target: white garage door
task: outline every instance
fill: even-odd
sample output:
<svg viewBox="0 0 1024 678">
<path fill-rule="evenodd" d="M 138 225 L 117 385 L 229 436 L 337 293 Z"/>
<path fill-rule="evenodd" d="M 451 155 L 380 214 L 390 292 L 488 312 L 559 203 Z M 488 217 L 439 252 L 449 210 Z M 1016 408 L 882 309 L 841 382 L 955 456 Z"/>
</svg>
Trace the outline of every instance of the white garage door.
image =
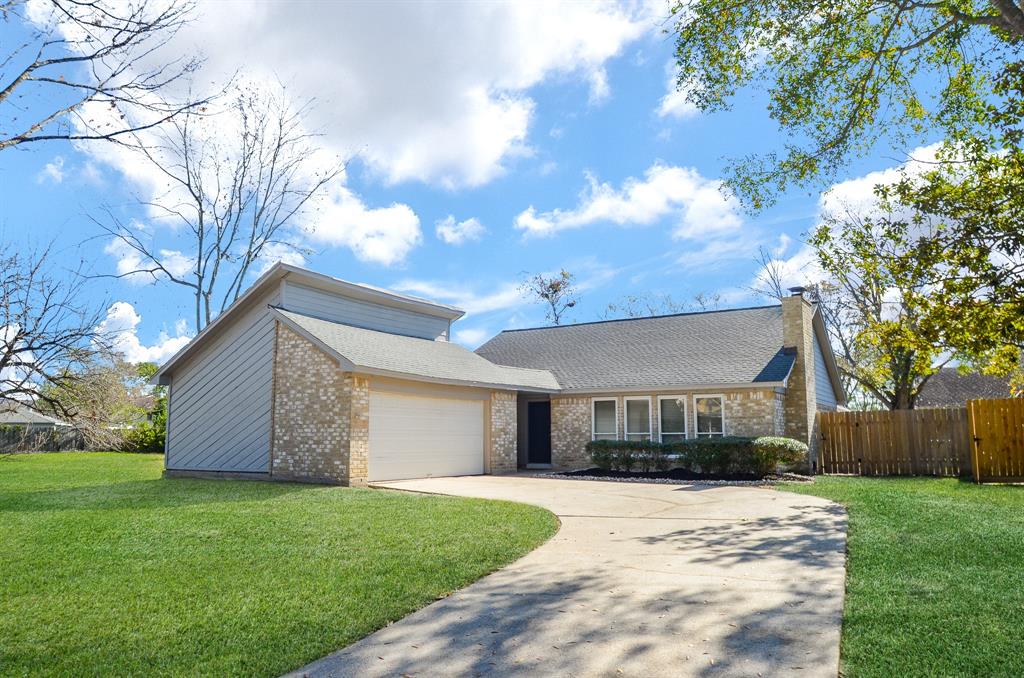
<svg viewBox="0 0 1024 678">
<path fill-rule="evenodd" d="M 369 411 L 369 441 L 368 480 L 375 481 L 440 476 L 482 474 L 484 449 L 483 401 L 398 395 L 371 391 Z"/>
</svg>

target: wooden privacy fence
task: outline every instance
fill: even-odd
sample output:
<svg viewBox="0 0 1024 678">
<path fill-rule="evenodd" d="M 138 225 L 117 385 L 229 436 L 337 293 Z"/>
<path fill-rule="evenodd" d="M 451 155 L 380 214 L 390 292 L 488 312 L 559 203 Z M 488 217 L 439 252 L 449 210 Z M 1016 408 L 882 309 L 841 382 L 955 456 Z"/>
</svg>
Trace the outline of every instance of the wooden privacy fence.
<svg viewBox="0 0 1024 678">
<path fill-rule="evenodd" d="M 819 465 L 822 473 L 851 474 L 870 476 L 893 475 L 973 476 L 980 482 L 1009 482 L 1024 481 L 1024 399 L 970 400 L 967 407 L 900 411 L 822 412 L 818 414 L 819 436 Z"/>
<path fill-rule="evenodd" d="M 972 461 L 975 479 L 979 482 L 1024 482 L 1024 399 L 1006 399 L 1002 400 L 976 400 L 968 402 L 967 407 L 973 452 Z"/>
<path fill-rule="evenodd" d="M 853 474 L 869 476 L 882 475 L 924 475 L 957 476 L 971 474 L 971 451 L 968 442 L 968 426 L 966 410 L 958 408 L 891 411 L 838 412 L 823 412 L 819 414 L 819 462 L 823 473 Z"/>
</svg>

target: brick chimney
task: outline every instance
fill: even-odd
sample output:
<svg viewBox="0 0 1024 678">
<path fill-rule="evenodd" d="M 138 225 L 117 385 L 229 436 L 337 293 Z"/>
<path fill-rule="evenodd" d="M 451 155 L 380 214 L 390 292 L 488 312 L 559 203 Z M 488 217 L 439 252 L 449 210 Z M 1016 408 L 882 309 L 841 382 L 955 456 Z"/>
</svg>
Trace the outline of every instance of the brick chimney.
<svg viewBox="0 0 1024 678">
<path fill-rule="evenodd" d="M 810 462 L 816 459 L 816 438 L 814 434 L 816 402 L 813 316 L 816 308 L 804 297 L 805 288 L 801 287 L 790 288 L 791 295 L 782 299 L 783 346 L 790 351 L 795 351 L 796 359 L 790 375 L 784 401 L 785 435 L 806 442 L 811 449 Z"/>
</svg>

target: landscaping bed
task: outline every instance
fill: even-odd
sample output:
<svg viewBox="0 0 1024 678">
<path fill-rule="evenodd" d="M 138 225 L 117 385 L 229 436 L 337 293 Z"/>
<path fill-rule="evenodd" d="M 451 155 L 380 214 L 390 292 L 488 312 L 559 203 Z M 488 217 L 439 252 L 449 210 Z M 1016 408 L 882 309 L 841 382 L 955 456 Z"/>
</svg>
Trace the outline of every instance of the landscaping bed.
<svg viewBox="0 0 1024 678">
<path fill-rule="evenodd" d="M 632 482 L 670 484 L 726 484 L 761 485 L 782 482 L 813 482 L 813 477 L 790 473 L 773 473 L 762 475 L 747 473 L 711 474 L 698 473 L 684 468 L 675 468 L 662 471 L 629 471 L 606 469 L 595 467 L 591 468 L 545 474 L 550 477 L 566 479 L 605 480 L 624 482 Z"/>
</svg>

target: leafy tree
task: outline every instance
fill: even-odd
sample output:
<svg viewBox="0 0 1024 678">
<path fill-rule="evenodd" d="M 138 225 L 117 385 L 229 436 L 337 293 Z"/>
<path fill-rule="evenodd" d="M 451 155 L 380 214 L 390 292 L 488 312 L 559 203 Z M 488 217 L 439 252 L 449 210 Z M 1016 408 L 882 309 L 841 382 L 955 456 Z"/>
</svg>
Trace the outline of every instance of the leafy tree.
<svg viewBox="0 0 1024 678">
<path fill-rule="evenodd" d="M 548 275 L 541 273 L 528 276 L 520 285 L 520 291 L 537 301 L 546 305 L 546 318 L 555 325 L 560 325 L 565 313 L 577 305 L 575 282 L 575 275 L 563 269 L 558 274 Z"/>
<path fill-rule="evenodd" d="M 128 451 L 143 452 L 162 452 L 165 446 L 167 419 L 167 396 L 166 387 L 161 385 L 150 386 L 153 404 L 145 413 L 145 419 L 138 421 L 125 435 L 125 446 Z M 143 384 L 148 384 L 158 369 L 158 365 L 150 362 L 136 364 L 136 373 Z"/>
<path fill-rule="evenodd" d="M 933 1 L 881 0 L 783 0 L 767 3 L 738 3 L 731 0 L 698 0 L 677 3 L 672 10 L 679 86 L 689 101 L 704 111 L 728 109 L 739 88 L 752 85 L 765 88 L 769 96 L 768 111 L 787 137 L 783 150 L 741 158 L 732 163 L 730 186 L 753 208 L 772 202 L 776 190 L 830 177 L 850 159 L 885 137 L 894 147 L 906 147 L 909 138 L 935 128 L 953 140 L 984 126 L 985 106 L 1002 95 L 1019 102 L 1020 92 L 999 92 L 993 84 L 997 75 L 1019 54 L 1024 32 L 1024 7 L 1012 0 L 937 0 Z"/>
</svg>

